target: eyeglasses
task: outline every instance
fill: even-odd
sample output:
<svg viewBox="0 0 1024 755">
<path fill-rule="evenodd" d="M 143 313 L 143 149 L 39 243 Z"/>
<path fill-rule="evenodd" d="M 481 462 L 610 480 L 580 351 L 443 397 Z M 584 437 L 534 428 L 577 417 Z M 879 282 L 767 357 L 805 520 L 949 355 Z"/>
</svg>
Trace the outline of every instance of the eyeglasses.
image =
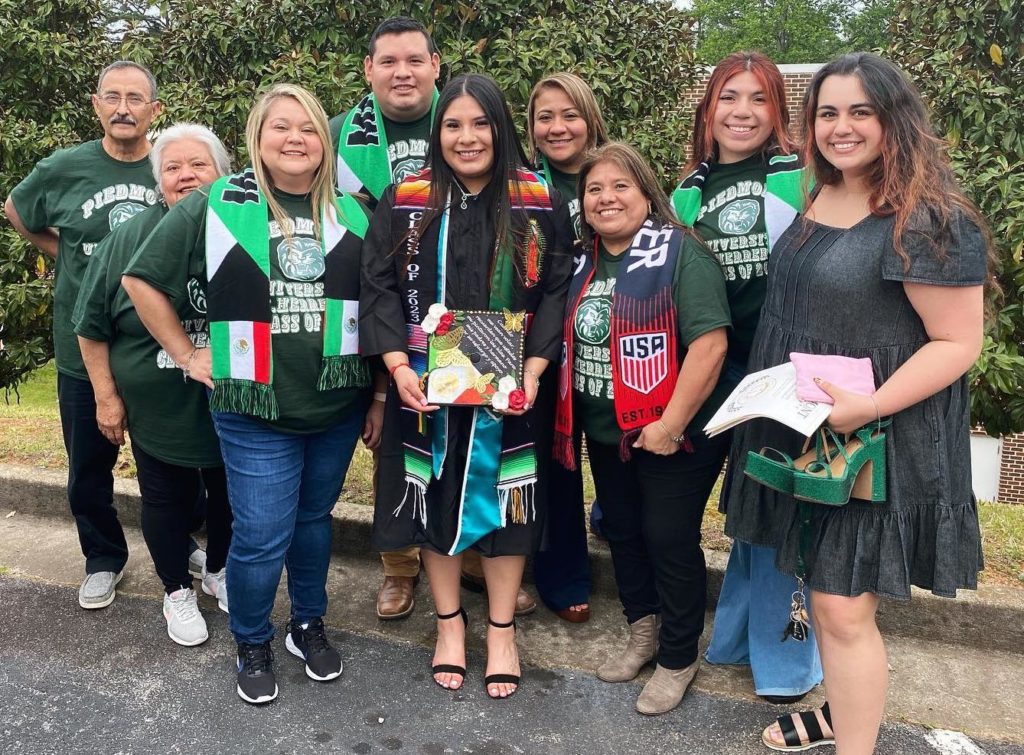
<svg viewBox="0 0 1024 755">
<path fill-rule="evenodd" d="M 124 100 L 129 108 L 137 108 L 151 103 L 156 100 L 151 101 L 145 100 L 141 95 L 136 94 L 121 95 L 111 92 L 96 96 L 99 100 L 109 107 L 116 107 Z"/>
</svg>

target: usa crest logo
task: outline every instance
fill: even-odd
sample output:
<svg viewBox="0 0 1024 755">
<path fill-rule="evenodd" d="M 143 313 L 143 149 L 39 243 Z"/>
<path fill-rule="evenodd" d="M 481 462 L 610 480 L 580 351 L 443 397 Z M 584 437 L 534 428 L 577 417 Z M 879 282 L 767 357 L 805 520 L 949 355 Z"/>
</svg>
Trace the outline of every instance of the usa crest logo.
<svg viewBox="0 0 1024 755">
<path fill-rule="evenodd" d="M 625 385 L 643 394 L 648 394 L 667 377 L 669 369 L 669 357 L 665 333 L 641 333 L 624 336 L 618 339 L 620 378 Z"/>
</svg>

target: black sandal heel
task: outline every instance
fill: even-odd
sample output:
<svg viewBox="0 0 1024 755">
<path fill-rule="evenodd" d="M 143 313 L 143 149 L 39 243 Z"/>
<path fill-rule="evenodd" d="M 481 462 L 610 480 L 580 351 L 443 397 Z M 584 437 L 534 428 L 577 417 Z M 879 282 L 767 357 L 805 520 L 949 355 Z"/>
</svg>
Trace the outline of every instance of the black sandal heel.
<svg viewBox="0 0 1024 755">
<path fill-rule="evenodd" d="M 492 684 L 499 684 L 503 683 L 516 685 L 516 689 L 503 698 L 500 696 L 491 696 L 488 690 L 488 696 L 493 700 L 508 699 L 518 691 L 518 687 L 521 679 L 521 675 L 517 675 L 505 673 L 486 675 L 484 679 L 485 690 Z M 512 627 L 515 633 L 517 631 L 515 619 L 506 623 L 495 622 L 492 618 L 488 617 L 488 624 L 493 627 L 502 629 Z"/>
<path fill-rule="evenodd" d="M 432 674 L 445 673 L 458 674 L 461 678 L 459 686 L 454 688 L 445 686 L 435 680 L 435 684 L 443 689 L 453 690 L 457 690 L 462 688 L 467 672 L 465 667 L 452 664 L 437 664 L 432 666 Z M 465 626 L 468 626 L 468 616 L 464 608 L 461 607 L 454 612 L 445 615 L 437 614 L 436 617 L 439 620 L 448 620 L 461 616 Z"/>
<path fill-rule="evenodd" d="M 799 752 L 825 745 L 835 745 L 834 736 L 825 736 L 814 711 L 804 711 L 779 717 L 776 721 L 784 738 L 785 745 L 779 745 L 772 741 L 768 735 L 769 727 L 762 733 L 762 741 L 765 746 L 775 751 L 792 752 Z M 828 701 L 821 706 L 822 718 L 830 729 L 832 725 Z M 795 720 L 798 716 L 807 734 L 807 739 L 801 737 L 795 725 Z"/>
</svg>

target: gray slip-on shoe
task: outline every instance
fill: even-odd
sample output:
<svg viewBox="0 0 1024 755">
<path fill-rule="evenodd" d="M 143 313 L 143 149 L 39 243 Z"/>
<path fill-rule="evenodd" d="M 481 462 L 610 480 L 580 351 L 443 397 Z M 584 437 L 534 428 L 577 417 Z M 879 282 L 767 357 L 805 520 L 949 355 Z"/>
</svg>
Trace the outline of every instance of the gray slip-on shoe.
<svg viewBox="0 0 1024 755">
<path fill-rule="evenodd" d="M 116 594 L 116 586 L 121 580 L 124 574 L 123 570 L 116 573 L 108 571 L 87 574 L 80 587 L 79 594 L 79 605 L 85 609 L 100 609 L 112 604 Z"/>
</svg>

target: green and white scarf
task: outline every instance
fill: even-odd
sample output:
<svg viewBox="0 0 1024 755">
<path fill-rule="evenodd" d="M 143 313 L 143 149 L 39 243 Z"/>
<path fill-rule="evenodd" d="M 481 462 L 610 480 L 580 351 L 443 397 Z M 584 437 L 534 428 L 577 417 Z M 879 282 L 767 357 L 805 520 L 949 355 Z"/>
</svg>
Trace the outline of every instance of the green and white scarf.
<svg viewBox="0 0 1024 755">
<path fill-rule="evenodd" d="M 768 237 L 770 251 L 778 239 L 803 209 L 805 201 L 803 182 L 805 173 L 796 154 L 771 156 L 766 167 L 764 206 L 766 230 Z M 700 211 L 704 183 L 711 170 L 710 162 L 703 162 L 682 181 L 671 196 L 672 204 L 680 223 L 692 228 Z"/>
<path fill-rule="evenodd" d="M 337 156 L 337 187 L 344 192 L 367 194 L 379 200 L 384 191 L 393 181 L 386 130 L 383 117 L 375 97 L 372 93 L 365 96 L 347 115 L 339 133 Z M 435 88 L 430 111 L 430 119 L 433 124 L 438 94 Z"/>
<path fill-rule="evenodd" d="M 266 198 L 258 186 L 251 167 L 239 174 L 219 178 L 210 188 L 206 218 L 207 307 L 214 386 L 210 401 L 211 411 L 241 413 L 273 421 L 279 414 L 273 388 L 273 369 L 271 325 L 269 209 Z M 317 386 L 319 390 L 347 387 L 367 387 L 370 383 L 370 371 L 358 352 L 359 253 L 369 220 L 356 200 L 347 194 L 337 197 L 335 212 L 324 212 L 321 221 L 321 244 L 325 259 L 325 304 L 321 374 Z"/>
</svg>

